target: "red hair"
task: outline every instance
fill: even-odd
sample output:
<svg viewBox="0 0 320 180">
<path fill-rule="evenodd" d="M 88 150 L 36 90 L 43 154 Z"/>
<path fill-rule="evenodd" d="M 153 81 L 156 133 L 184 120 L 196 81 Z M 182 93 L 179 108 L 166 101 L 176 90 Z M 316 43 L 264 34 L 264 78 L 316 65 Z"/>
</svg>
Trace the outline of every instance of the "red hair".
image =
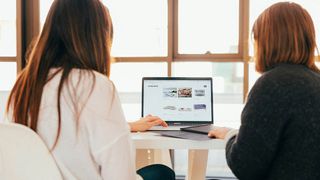
<svg viewBox="0 0 320 180">
<path fill-rule="evenodd" d="M 318 72 L 320 70 L 316 67 L 315 62 L 314 55 L 316 47 L 315 32 L 314 25 L 311 17 L 308 12 L 299 5 L 295 3 L 287 2 L 281 2 L 273 5 L 266 9 L 257 19 L 254 24 L 252 31 L 256 45 L 256 51 L 255 58 L 257 71 L 262 73 L 272 68 L 280 63 L 301 64 L 306 66 L 311 69 Z"/>
</svg>

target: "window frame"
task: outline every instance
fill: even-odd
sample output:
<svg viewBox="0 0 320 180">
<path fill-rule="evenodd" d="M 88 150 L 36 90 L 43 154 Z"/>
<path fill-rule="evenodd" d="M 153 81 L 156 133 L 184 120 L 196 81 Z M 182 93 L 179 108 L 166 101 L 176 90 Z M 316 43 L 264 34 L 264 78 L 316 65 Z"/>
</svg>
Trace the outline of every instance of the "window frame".
<svg viewBox="0 0 320 180">
<path fill-rule="evenodd" d="M 242 62 L 244 63 L 243 98 L 243 102 L 248 92 L 248 68 L 250 58 L 248 55 L 249 46 L 248 41 L 249 33 L 244 32 L 248 32 L 249 20 L 249 0 L 239 0 L 239 28 L 238 53 L 211 54 L 178 54 L 178 10 L 179 0 L 167 0 L 168 4 L 168 55 L 165 57 L 115 57 L 115 62 L 167 62 L 167 67 L 168 77 L 172 77 L 172 63 L 175 62 Z"/>
<path fill-rule="evenodd" d="M 17 66 L 17 75 L 25 66 L 25 60 L 24 56 L 26 51 L 27 45 L 32 41 L 33 37 L 37 36 L 40 32 L 39 27 L 40 27 L 39 20 L 39 11 L 40 13 L 39 4 L 39 0 L 26 1 L 20 0 L 16 0 L 16 56 L 0 56 L 0 62 L 16 62 Z"/>
<path fill-rule="evenodd" d="M 179 15 L 179 1 L 181 0 L 174 0 L 173 9 L 174 7 L 173 17 L 172 17 L 176 23 L 174 23 L 174 39 L 173 43 L 174 45 L 174 61 L 194 61 L 194 59 L 201 60 L 199 61 L 228 62 L 240 62 L 242 61 L 243 53 L 243 36 L 241 36 L 242 29 L 243 29 L 242 25 L 243 9 L 244 8 L 240 8 L 243 2 L 243 1 L 239 0 L 239 27 L 238 31 L 239 35 L 238 44 L 238 53 L 223 53 L 215 54 L 217 53 L 207 54 L 179 54 L 178 49 L 179 43 L 178 45 L 179 39 L 178 32 L 179 26 L 178 28 L 179 21 L 178 23 Z"/>
<path fill-rule="evenodd" d="M 249 67 L 250 63 L 254 62 L 253 57 L 249 55 L 249 40 L 251 42 L 249 25 L 250 17 L 250 0 L 239 0 L 239 25 L 238 53 L 222 54 L 178 54 L 178 10 L 179 0 L 167 0 L 168 8 L 168 23 L 167 56 L 159 57 L 115 57 L 115 63 L 132 63 L 165 62 L 167 66 L 167 76 L 172 77 L 172 67 L 174 62 L 205 62 L 224 63 L 228 62 L 233 63 L 243 63 L 243 104 L 249 91 Z M 21 0 L 16 0 L 17 6 L 17 13 L 17 52 L 16 57 L 8 57 L 0 56 L 0 62 L 17 62 L 17 73 L 19 73 L 25 65 L 24 56 L 27 46 L 35 36 L 39 35 L 40 29 L 40 0 L 25 1 Z M 315 58 L 317 62 L 320 62 L 320 57 L 318 54 Z"/>
<path fill-rule="evenodd" d="M 21 51 L 22 47 L 22 1 L 20 0 L 16 0 L 16 47 L 16 56 L 0 56 L 0 62 L 16 62 L 17 64 L 17 74 L 22 68 L 22 63 L 21 59 L 22 59 Z"/>
<path fill-rule="evenodd" d="M 115 63 L 120 62 L 122 63 L 131 62 L 143 63 L 148 62 L 167 62 L 167 73 L 168 77 L 172 77 L 172 63 L 177 62 L 230 62 L 230 63 L 237 62 L 243 63 L 243 101 L 244 103 L 249 90 L 249 63 L 253 63 L 253 57 L 249 55 L 249 41 L 251 41 L 249 36 L 250 32 L 249 26 L 250 0 L 239 0 L 239 28 L 238 53 L 210 54 L 178 54 L 178 12 L 179 0 L 167 0 L 168 10 L 168 47 L 167 56 L 159 57 L 115 57 Z M 27 1 L 17 0 L 17 57 L 0 57 L 0 62 L 17 62 L 17 70 L 18 72 L 25 66 L 24 61 L 24 56 L 26 47 L 31 41 L 40 31 L 40 0 Z M 318 54 L 315 58 L 318 63 L 320 61 L 320 57 Z"/>
</svg>

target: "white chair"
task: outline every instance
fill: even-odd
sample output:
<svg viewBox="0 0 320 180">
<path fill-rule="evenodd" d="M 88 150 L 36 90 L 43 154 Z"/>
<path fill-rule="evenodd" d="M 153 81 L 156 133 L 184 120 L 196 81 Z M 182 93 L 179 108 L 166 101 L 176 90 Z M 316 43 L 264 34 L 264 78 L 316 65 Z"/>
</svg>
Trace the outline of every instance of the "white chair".
<svg viewBox="0 0 320 180">
<path fill-rule="evenodd" d="M 58 168 L 50 152 L 44 143 L 38 135 L 30 129 L 22 125 L 11 123 L 0 123 L 0 179 L 9 180 L 62 180 L 62 177 Z"/>
</svg>

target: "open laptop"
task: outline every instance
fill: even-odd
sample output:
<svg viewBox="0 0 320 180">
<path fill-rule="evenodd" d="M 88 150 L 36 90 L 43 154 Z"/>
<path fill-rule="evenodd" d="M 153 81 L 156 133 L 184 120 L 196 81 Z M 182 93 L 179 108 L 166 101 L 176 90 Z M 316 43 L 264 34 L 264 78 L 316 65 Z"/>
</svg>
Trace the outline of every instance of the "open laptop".
<svg viewBox="0 0 320 180">
<path fill-rule="evenodd" d="M 180 128 L 194 126 L 213 124 L 213 95 L 212 78 L 210 77 L 203 78 L 185 77 L 144 77 L 142 80 L 142 117 L 143 117 L 149 114 L 159 117 L 166 121 L 169 126 L 165 128 L 161 126 L 154 126 L 149 130 L 180 130 Z"/>
</svg>

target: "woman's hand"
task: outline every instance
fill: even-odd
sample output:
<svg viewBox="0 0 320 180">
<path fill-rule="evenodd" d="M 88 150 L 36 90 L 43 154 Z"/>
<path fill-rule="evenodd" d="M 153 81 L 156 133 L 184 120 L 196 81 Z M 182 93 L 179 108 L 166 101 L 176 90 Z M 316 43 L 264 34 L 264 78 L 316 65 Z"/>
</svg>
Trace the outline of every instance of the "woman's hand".
<svg viewBox="0 0 320 180">
<path fill-rule="evenodd" d="M 144 117 L 137 121 L 131 122 L 129 123 L 131 131 L 134 132 L 141 131 L 139 132 L 145 131 L 156 125 L 160 125 L 164 127 L 166 127 L 168 126 L 166 122 L 160 118 L 156 116 L 148 115 L 145 117 Z"/>
<path fill-rule="evenodd" d="M 208 136 L 211 137 L 219 139 L 224 139 L 228 133 L 231 129 L 232 128 L 223 127 L 219 127 L 215 126 L 215 128 L 213 130 L 209 131 Z"/>
</svg>

